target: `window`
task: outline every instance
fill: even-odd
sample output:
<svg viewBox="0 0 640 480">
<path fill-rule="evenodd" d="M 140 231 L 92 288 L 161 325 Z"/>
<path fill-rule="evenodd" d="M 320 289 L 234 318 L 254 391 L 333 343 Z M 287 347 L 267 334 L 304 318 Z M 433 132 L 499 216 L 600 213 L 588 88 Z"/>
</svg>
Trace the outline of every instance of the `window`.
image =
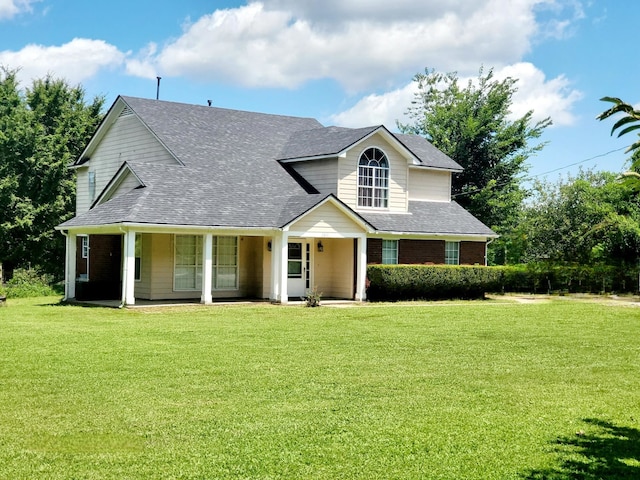
<svg viewBox="0 0 640 480">
<path fill-rule="evenodd" d="M 358 171 L 358 207 L 387 208 L 388 204 L 389 176 L 389 164 L 385 154 L 378 148 L 372 147 L 364 151 L 359 160 Z"/>
<path fill-rule="evenodd" d="M 237 237 L 213 237 L 213 272 L 212 285 L 213 289 L 233 289 L 237 288 L 237 268 L 238 246 Z"/>
<path fill-rule="evenodd" d="M 175 240 L 175 259 L 174 282 L 175 290 L 197 290 L 202 288 L 202 259 L 203 255 L 202 246 L 202 236 L 180 235 L 176 235 Z"/>
<path fill-rule="evenodd" d="M 142 241 L 141 234 L 136 234 L 135 239 L 135 278 L 136 282 L 141 280 L 141 261 L 142 245 Z"/>
<path fill-rule="evenodd" d="M 398 240 L 382 240 L 382 264 L 398 264 Z"/>
<path fill-rule="evenodd" d="M 89 173 L 88 171 L 88 186 L 89 198 L 92 202 L 95 198 L 96 188 L 96 179 L 95 172 L 90 171 Z"/>
<path fill-rule="evenodd" d="M 87 236 L 82 236 L 81 239 L 81 255 L 83 259 L 88 259 L 89 257 L 89 237 Z"/>
<path fill-rule="evenodd" d="M 203 260 L 203 236 L 175 235 L 175 253 L 174 286 L 175 290 L 202 290 Z M 212 247 L 212 289 L 236 289 L 238 285 L 238 238 L 224 236 L 214 237 Z"/>
<path fill-rule="evenodd" d="M 445 244 L 445 264 L 452 265 L 459 265 L 459 242 L 451 242 L 447 241 Z"/>
</svg>

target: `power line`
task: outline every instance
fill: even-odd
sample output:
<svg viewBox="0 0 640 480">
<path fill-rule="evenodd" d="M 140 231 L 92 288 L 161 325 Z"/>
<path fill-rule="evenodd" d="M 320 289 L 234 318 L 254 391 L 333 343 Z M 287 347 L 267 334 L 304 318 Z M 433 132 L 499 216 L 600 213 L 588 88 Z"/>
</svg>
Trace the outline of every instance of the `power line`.
<svg viewBox="0 0 640 480">
<path fill-rule="evenodd" d="M 596 159 L 601 158 L 628 148 L 626 145 L 617 149 L 611 150 L 607 152 L 595 155 L 591 157 L 563 166 L 544 172 L 535 175 L 531 175 L 522 179 L 524 181 L 532 180 L 532 179 L 562 170 L 585 163 Z M 475 190 L 463 192 L 456 194 L 452 195 L 452 198 L 454 198 L 471 194 L 476 193 L 482 189 L 477 187 Z M 503 182 L 505 183 L 493 185 L 493 188 L 504 186 L 512 182 Z"/>
</svg>

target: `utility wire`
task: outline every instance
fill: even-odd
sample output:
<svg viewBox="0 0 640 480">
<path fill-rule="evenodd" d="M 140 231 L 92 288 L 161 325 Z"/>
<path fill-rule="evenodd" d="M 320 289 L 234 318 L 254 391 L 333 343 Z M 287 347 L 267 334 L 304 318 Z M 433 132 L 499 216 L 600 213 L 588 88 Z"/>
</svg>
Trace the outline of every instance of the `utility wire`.
<svg viewBox="0 0 640 480">
<path fill-rule="evenodd" d="M 591 157 L 560 167 L 544 172 L 535 175 L 531 175 L 522 179 L 524 181 L 532 180 L 532 179 L 562 170 L 581 164 L 594 160 L 598 158 L 604 157 L 628 148 L 626 145 L 617 149 L 611 150 L 607 152 L 595 155 Z M 476 188 L 475 190 L 463 192 L 456 194 L 452 195 L 452 198 L 469 195 L 477 192 L 481 190 L 481 188 Z M 512 182 L 503 182 L 505 183 L 493 185 L 493 188 L 500 187 L 504 186 Z"/>
</svg>

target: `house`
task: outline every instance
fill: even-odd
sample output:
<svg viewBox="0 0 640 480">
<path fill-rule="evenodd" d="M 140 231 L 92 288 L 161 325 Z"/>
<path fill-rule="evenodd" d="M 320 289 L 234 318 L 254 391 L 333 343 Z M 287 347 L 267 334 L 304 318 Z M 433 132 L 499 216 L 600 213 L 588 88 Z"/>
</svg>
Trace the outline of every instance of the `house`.
<svg viewBox="0 0 640 480">
<path fill-rule="evenodd" d="M 324 127 L 317 120 L 119 96 L 79 158 L 71 166 L 77 173 L 76 216 L 57 227 L 66 237 L 65 299 L 119 299 L 130 306 L 137 300 L 196 299 L 208 304 L 215 299 L 237 297 L 262 298 L 284 303 L 316 287 L 327 297 L 364 300 L 366 295 L 366 267 L 372 263 L 485 264 L 487 242 L 497 235 L 451 199 L 451 177 L 462 168 L 420 136 L 395 134 L 382 126 L 359 128 Z"/>
</svg>

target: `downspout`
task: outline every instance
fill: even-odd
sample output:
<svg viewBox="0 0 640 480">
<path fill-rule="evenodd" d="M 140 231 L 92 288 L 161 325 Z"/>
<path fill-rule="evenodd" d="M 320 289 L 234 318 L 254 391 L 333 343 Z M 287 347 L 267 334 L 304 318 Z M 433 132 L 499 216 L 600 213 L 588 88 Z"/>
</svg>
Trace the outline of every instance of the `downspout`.
<svg viewBox="0 0 640 480">
<path fill-rule="evenodd" d="M 496 238 L 492 238 L 488 240 L 485 245 L 485 266 L 488 266 L 488 247 L 495 239 Z"/>
</svg>

